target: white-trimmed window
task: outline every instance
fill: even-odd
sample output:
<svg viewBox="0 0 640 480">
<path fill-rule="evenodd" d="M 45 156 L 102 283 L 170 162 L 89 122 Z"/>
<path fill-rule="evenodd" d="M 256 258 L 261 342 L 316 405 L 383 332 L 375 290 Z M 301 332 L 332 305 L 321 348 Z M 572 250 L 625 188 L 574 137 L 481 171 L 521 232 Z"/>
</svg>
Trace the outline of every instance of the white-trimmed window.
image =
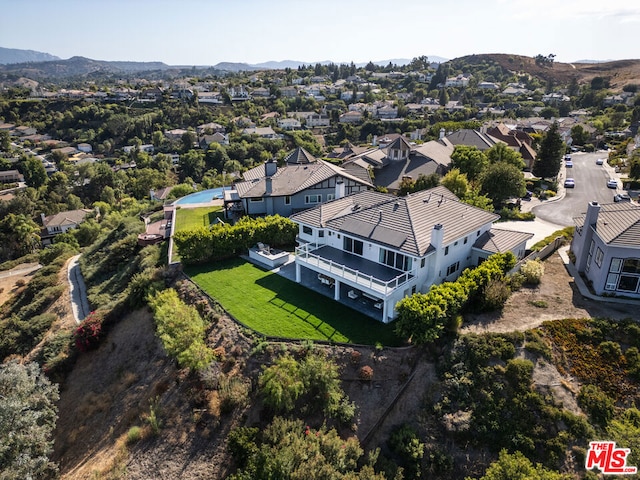
<svg viewBox="0 0 640 480">
<path fill-rule="evenodd" d="M 313 233 L 313 229 L 310 227 L 305 225 L 304 224 L 302 228 L 303 234 L 308 235 L 312 235 Z"/>
<path fill-rule="evenodd" d="M 306 195 L 305 198 L 305 204 L 314 204 L 321 203 L 322 201 L 322 195 L 320 194 L 315 194 L 313 195 Z"/>
<path fill-rule="evenodd" d="M 261 197 L 252 197 L 248 200 L 252 203 L 261 203 L 263 202 L 263 198 Z"/>
<path fill-rule="evenodd" d="M 598 247 L 596 251 L 595 260 L 596 265 L 601 268 L 604 255 L 604 253 L 600 247 Z"/>
<path fill-rule="evenodd" d="M 448 276 L 458 271 L 459 267 L 459 262 L 455 262 L 455 263 L 450 265 L 447 269 L 447 273 L 446 275 Z"/>
<path fill-rule="evenodd" d="M 335 194 L 327 194 L 327 202 L 334 200 L 335 196 Z"/>
<path fill-rule="evenodd" d="M 286 205 L 290 205 L 291 203 L 291 197 L 289 196 L 285 196 L 284 199 L 284 204 Z"/>
</svg>

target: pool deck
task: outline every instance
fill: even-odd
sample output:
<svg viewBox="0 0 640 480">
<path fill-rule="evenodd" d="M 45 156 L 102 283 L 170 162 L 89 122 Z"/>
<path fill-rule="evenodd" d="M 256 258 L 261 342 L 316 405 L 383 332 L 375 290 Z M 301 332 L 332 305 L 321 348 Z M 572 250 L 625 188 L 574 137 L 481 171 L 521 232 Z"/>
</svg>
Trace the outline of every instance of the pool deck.
<svg viewBox="0 0 640 480">
<path fill-rule="evenodd" d="M 224 205 L 223 199 L 214 199 L 209 202 L 195 203 L 191 203 L 177 204 L 174 202 L 174 206 L 178 208 L 188 208 L 188 209 L 214 206 L 218 206 L 223 207 Z"/>
</svg>

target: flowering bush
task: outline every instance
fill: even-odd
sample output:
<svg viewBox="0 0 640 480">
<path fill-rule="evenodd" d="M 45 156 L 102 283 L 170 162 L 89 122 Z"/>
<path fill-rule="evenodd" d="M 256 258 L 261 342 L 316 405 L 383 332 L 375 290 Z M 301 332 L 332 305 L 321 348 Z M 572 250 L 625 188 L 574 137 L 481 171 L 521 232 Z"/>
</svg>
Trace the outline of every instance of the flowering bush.
<svg viewBox="0 0 640 480">
<path fill-rule="evenodd" d="M 78 327 L 75 332 L 74 337 L 76 348 L 83 353 L 98 347 L 102 334 L 102 325 L 104 318 L 104 313 L 99 311 L 92 311 Z"/>
<path fill-rule="evenodd" d="M 362 366 L 359 370 L 359 378 L 366 381 L 370 381 L 372 379 L 373 375 L 373 370 L 371 366 L 365 365 L 366 366 Z"/>
</svg>

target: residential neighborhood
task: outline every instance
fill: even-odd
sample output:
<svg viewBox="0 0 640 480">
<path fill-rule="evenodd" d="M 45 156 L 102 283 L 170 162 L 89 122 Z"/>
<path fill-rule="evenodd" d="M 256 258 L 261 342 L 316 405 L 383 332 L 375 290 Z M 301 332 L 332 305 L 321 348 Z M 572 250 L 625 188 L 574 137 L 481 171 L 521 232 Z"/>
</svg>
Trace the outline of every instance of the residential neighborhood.
<svg viewBox="0 0 640 480">
<path fill-rule="evenodd" d="M 112 479 L 264 479 L 281 478 L 454 479 L 535 478 L 545 479 L 594 478 L 604 473 L 631 474 L 638 464 L 640 253 L 640 60 L 564 63 L 552 55 L 476 54 L 449 59 L 424 56 L 386 61 L 233 63 L 203 64 L 95 60 L 79 56 L 65 60 L 37 52 L 0 50 L 27 61 L 0 63 L 0 432 L 0 461 L 9 478 Z M 278 30 L 277 36 L 312 47 L 323 35 L 301 23 Z M 226 26 L 225 7 L 207 17 L 204 3 L 192 12 L 217 31 Z M 602 443 L 629 456 L 613 473 L 597 449 Z M 236 44 L 225 39 L 206 49 L 226 54 Z M 247 22 L 263 10 L 255 4 L 244 12 Z M 173 8 L 176 24 L 184 8 Z"/>
</svg>

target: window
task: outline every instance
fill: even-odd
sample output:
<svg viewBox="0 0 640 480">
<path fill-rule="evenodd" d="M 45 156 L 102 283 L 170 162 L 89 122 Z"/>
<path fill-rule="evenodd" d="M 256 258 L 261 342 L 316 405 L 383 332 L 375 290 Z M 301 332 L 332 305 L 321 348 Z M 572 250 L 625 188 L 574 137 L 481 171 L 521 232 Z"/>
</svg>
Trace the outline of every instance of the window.
<svg viewBox="0 0 640 480">
<path fill-rule="evenodd" d="M 426 259 L 424 258 L 422 258 L 421 261 L 421 268 L 424 268 L 426 263 Z"/>
<path fill-rule="evenodd" d="M 303 226 L 303 233 L 307 235 L 312 235 L 313 233 L 313 231 L 311 227 L 307 226 Z"/>
<path fill-rule="evenodd" d="M 608 290 L 614 290 L 616 289 L 619 275 L 614 273 L 609 273 L 606 280 L 605 289 Z"/>
<path fill-rule="evenodd" d="M 343 250 L 359 255 L 363 255 L 363 241 L 353 239 L 345 236 L 343 243 Z"/>
<path fill-rule="evenodd" d="M 456 272 L 459 268 L 459 262 L 455 262 L 455 263 L 450 265 L 447 269 L 447 273 L 446 275 L 448 276 Z"/>
<path fill-rule="evenodd" d="M 625 259 L 622 268 L 622 272 L 636 274 L 640 274 L 640 259 L 636 259 L 633 258 L 629 259 Z"/>
<path fill-rule="evenodd" d="M 609 271 L 615 273 L 620 273 L 623 261 L 623 259 L 619 258 L 613 258 L 611 261 L 611 265 Z"/>
<path fill-rule="evenodd" d="M 316 195 L 306 195 L 305 198 L 305 204 L 314 204 L 321 203 L 322 201 L 322 195 L 318 194 L 314 194 Z"/>
<path fill-rule="evenodd" d="M 620 278 L 618 286 L 618 290 L 626 291 L 631 292 L 636 292 L 638 288 L 638 284 L 640 277 L 636 276 L 624 275 L 625 274 L 621 275 L 620 274 Z"/>
<path fill-rule="evenodd" d="M 465 237 L 464 240 L 464 244 L 467 244 L 468 242 L 468 237 Z"/>
<path fill-rule="evenodd" d="M 601 267 L 604 254 L 600 247 L 598 247 L 596 252 L 595 261 L 598 267 Z"/>
<path fill-rule="evenodd" d="M 324 236 L 324 230 L 319 230 L 318 233 L 318 237 L 323 238 Z"/>
<path fill-rule="evenodd" d="M 291 203 L 291 197 L 289 196 L 285 196 L 284 199 L 284 204 L 286 205 L 290 205 Z"/>
<path fill-rule="evenodd" d="M 381 248 L 379 256 L 379 262 L 386 265 L 399 270 L 408 271 L 412 269 L 412 258 L 402 254 L 392 251 Z M 425 259 L 422 259 L 424 265 Z"/>
<path fill-rule="evenodd" d="M 455 241 L 454 244 L 454 246 L 457 246 L 458 245 L 458 241 Z"/>
<path fill-rule="evenodd" d="M 250 200 L 251 203 L 261 203 L 263 202 L 263 198 L 259 197 L 251 197 Z"/>
<path fill-rule="evenodd" d="M 480 230 L 478 230 L 476 236 L 479 237 L 480 235 Z"/>
<path fill-rule="evenodd" d="M 334 199 L 334 194 L 327 194 L 327 201 L 335 200 Z"/>
<path fill-rule="evenodd" d="M 445 248 L 444 255 L 448 255 L 449 251 L 449 246 L 446 246 Z"/>
</svg>

